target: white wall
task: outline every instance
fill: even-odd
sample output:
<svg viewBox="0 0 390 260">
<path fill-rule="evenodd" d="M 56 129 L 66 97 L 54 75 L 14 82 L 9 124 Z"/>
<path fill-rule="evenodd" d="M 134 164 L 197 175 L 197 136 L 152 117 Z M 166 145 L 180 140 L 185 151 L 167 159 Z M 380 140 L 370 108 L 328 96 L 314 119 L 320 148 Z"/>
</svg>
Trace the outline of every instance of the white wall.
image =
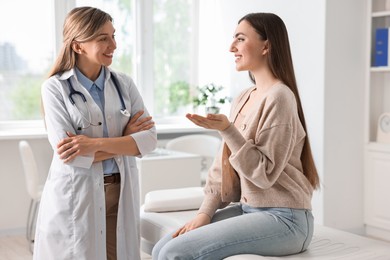
<svg viewBox="0 0 390 260">
<path fill-rule="evenodd" d="M 324 149 L 324 174 L 323 178 L 324 186 L 324 204 L 323 208 L 325 223 L 330 226 L 338 227 L 358 233 L 363 233 L 363 179 L 364 119 L 364 89 L 366 70 L 365 63 L 368 56 L 366 52 L 367 36 L 366 28 L 367 20 L 366 0 L 326 0 L 326 7 L 325 78 L 325 121 L 324 138 L 325 142 Z"/>
</svg>

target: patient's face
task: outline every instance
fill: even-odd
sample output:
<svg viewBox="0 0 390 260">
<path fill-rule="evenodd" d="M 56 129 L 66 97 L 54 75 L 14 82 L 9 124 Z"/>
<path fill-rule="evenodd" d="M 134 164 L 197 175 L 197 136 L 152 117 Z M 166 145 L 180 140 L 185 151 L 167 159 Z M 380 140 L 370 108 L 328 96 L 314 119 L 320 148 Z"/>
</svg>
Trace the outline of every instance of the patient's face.
<svg viewBox="0 0 390 260">
<path fill-rule="evenodd" d="M 234 53 L 235 57 L 236 69 L 240 71 L 246 70 L 253 71 L 258 69 L 266 63 L 266 57 L 268 50 L 267 41 L 262 40 L 259 35 L 253 27 L 247 21 L 243 20 L 238 25 L 236 29 L 234 34 L 233 41 L 230 47 L 230 51 Z"/>
</svg>

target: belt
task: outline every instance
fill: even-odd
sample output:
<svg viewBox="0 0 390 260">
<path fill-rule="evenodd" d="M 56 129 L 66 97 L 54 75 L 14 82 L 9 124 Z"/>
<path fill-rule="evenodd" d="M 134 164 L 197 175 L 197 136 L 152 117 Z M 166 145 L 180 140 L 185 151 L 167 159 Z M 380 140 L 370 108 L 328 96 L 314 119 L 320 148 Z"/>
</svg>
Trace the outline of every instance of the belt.
<svg viewBox="0 0 390 260">
<path fill-rule="evenodd" d="M 116 184 L 120 183 L 120 174 L 118 173 L 114 173 L 111 175 L 104 176 L 104 183 L 107 184 Z"/>
</svg>

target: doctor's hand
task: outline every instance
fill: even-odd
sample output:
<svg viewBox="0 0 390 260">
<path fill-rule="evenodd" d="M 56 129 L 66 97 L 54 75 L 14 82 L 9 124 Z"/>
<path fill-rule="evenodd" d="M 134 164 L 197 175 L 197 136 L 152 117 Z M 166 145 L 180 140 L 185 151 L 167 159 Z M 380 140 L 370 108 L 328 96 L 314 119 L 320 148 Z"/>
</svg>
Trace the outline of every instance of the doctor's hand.
<svg viewBox="0 0 390 260">
<path fill-rule="evenodd" d="M 152 121 L 152 117 L 150 116 L 140 119 L 139 119 L 144 112 L 144 111 L 140 110 L 142 111 L 138 111 L 130 120 L 126 126 L 123 132 L 123 136 L 129 135 L 135 133 L 142 131 L 151 129 L 154 125 L 154 121 Z"/>
<path fill-rule="evenodd" d="M 204 213 L 200 213 L 193 219 L 182 227 L 177 230 L 172 236 L 174 238 L 185 233 L 200 227 L 205 225 L 210 224 L 211 220 L 209 216 L 208 215 Z"/>
<path fill-rule="evenodd" d="M 81 155 L 92 154 L 96 152 L 96 141 L 92 138 L 90 138 L 84 135 L 76 135 L 72 133 L 67 132 L 68 137 L 61 140 L 57 145 L 57 152 L 60 158 L 66 163 L 71 161 L 77 157 Z"/>
<path fill-rule="evenodd" d="M 231 123 L 230 122 L 226 116 L 222 114 L 207 114 L 207 116 L 206 117 L 195 114 L 186 114 L 186 117 L 195 124 L 201 127 L 208 129 L 214 129 L 219 131 L 223 131 L 229 127 Z"/>
</svg>

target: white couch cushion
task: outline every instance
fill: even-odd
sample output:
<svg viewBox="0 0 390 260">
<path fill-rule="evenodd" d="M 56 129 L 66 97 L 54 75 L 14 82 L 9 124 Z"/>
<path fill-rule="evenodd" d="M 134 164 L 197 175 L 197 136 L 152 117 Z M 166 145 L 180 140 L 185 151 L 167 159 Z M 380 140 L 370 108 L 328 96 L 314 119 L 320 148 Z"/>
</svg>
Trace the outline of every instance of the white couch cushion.
<svg viewBox="0 0 390 260">
<path fill-rule="evenodd" d="M 172 189 L 158 190 L 152 191 L 147 193 L 145 197 L 144 210 L 146 212 L 162 212 L 177 211 L 198 209 L 203 201 L 204 195 L 202 187 L 189 187 L 191 188 Z"/>
</svg>

